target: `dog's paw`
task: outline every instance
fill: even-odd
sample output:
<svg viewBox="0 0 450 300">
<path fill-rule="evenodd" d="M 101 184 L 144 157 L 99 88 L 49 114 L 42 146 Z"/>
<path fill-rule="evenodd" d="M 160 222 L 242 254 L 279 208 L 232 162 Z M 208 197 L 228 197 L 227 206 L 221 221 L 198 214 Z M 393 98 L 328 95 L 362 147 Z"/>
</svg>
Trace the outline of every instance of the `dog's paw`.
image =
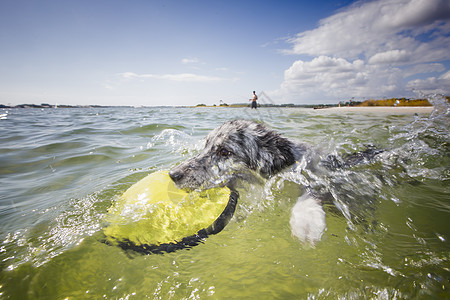
<svg viewBox="0 0 450 300">
<path fill-rule="evenodd" d="M 313 244 L 319 241 L 326 227 L 325 217 L 325 213 L 322 206 L 318 200 L 309 195 L 304 195 L 298 199 L 292 210 L 290 222 L 291 230 L 292 234 L 303 242 L 308 242 Z"/>
</svg>

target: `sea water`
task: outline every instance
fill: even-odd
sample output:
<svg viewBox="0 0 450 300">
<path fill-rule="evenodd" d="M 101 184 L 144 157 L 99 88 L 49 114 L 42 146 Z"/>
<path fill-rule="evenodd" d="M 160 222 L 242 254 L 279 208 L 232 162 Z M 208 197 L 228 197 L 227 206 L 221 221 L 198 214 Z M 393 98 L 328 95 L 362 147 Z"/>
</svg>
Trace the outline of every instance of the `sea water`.
<svg viewBox="0 0 450 300">
<path fill-rule="evenodd" d="M 0 299 L 230 299 L 412 299 L 450 298 L 450 279 L 449 105 L 443 98 L 431 98 L 435 109 L 430 113 L 404 113 L 400 110 L 385 112 L 298 109 L 294 108 L 263 108 L 256 110 L 245 108 L 103 108 L 1 109 L 0 126 Z M 206 134 L 226 120 L 243 118 L 262 122 L 291 139 L 310 144 L 319 161 L 330 154 L 339 156 L 363 150 L 369 145 L 385 150 L 372 161 L 352 167 L 316 172 L 298 167 L 284 171 L 259 185 L 249 184 L 242 188 L 234 217 L 225 229 L 192 248 L 158 255 L 142 255 L 128 252 L 102 242 L 101 233 L 108 207 L 129 187 L 148 174 L 160 170 L 166 170 L 197 153 L 202 148 Z M 292 236 L 289 224 L 290 212 L 304 185 L 329 196 L 324 203 L 327 227 L 320 242 L 314 245 L 302 243 Z"/>
</svg>

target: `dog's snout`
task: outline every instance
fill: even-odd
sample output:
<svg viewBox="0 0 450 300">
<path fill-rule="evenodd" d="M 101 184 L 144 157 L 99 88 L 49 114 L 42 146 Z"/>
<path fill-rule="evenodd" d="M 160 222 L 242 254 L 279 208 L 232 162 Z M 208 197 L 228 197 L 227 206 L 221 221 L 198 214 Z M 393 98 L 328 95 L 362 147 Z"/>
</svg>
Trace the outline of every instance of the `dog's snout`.
<svg viewBox="0 0 450 300">
<path fill-rule="evenodd" d="M 174 182 L 178 182 L 179 181 L 183 178 L 184 174 L 182 172 L 175 170 L 171 170 L 169 173 L 169 175 Z"/>
</svg>

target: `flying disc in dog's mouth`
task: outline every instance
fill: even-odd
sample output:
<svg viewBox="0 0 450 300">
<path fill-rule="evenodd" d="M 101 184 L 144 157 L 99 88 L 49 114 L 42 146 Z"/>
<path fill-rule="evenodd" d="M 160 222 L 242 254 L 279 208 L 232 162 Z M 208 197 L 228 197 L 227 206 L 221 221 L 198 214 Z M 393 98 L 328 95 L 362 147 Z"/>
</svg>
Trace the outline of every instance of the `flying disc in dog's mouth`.
<svg viewBox="0 0 450 300">
<path fill-rule="evenodd" d="M 214 188 L 199 192 L 195 191 L 188 192 L 177 188 L 166 171 L 160 171 L 149 175 L 129 188 L 113 205 L 108 212 L 107 221 L 109 225 L 103 229 L 107 243 L 118 245 L 124 249 L 129 249 L 145 253 L 159 253 L 163 251 L 170 252 L 179 249 L 196 245 L 209 235 L 218 233 L 225 227 L 233 215 L 239 194 L 227 187 Z"/>
</svg>

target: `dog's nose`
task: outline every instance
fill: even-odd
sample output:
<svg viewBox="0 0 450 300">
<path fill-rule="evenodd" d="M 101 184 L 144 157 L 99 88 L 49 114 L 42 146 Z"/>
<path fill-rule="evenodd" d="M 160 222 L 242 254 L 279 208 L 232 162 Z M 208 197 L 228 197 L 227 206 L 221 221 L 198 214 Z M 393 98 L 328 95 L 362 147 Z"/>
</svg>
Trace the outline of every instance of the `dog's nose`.
<svg viewBox="0 0 450 300">
<path fill-rule="evenodd" d="M 173 170 L 172 169 L 169 173 L 169 175 L 174 182 L 176 182 L 180 181 L 183 177 L 183 173 L 179 171 Z"/>
</svg>

